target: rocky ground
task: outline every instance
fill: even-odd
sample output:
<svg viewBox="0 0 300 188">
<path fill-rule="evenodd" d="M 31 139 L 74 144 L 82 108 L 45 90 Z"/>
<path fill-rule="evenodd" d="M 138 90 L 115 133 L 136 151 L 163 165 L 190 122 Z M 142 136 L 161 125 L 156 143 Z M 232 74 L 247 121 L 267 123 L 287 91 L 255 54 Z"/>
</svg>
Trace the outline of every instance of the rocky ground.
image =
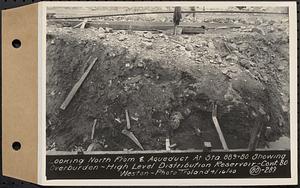
<svg viewBox="0 0 300 188">
<path fill-rule="evenodd" d="M 247 148 L 249 143 L 251 132 L 257 124 L 263 124 L 263 132 L 259 147 L 267 147 L 269 142 L 274 141 L 283 136 L 289 136 L 289 89 L 288 20 L 285 15 L 270 17 L 254 16 L 234 17 L 218 16 L 208 16 L 200 20 L 187 16 L 185 20 L 190 20 L 194 22 L 244 24 L 239 28 L 208 31 L 204 34 L 190 35 L 172 35 L 169 31 L 160 32 L 112 30 L 108 28 L 79 28 L 63 27 L 59 25 L 48 25 L 47 42 L 47 149 L 68 151 L 75 150 L 79 147 L 85 151 L 92 142 L 97 143 L 93 150 L 107 150 L 140 149 L 121 132 L 126 126 L 125 110 L 129 111 L 131 130 L 146 150 L 165 150 L 165 139 L 169 137 L 172 144 L 176 143 L 178 149 L 203 149 L 203 141 L 210 141 L 214 149 L 221 149 L 221 144 L 211 119 L 212 109 L 212 103 L 218 106 L 217 116 L 225 138 L 230 149 Z M 90 63 L 90 59 L 96 57 L 100 60 L 104 57 L 104 62 L 98 61 L 66 110 L 60 110 L 60 106 L 74 85 L 80 78 Z M 97 120 L 95 132 L 95 138 L 91 139 L 92 126 L 95 119 Z M 271 127 L 266 134 L 266 127 Z"/>
</svg>

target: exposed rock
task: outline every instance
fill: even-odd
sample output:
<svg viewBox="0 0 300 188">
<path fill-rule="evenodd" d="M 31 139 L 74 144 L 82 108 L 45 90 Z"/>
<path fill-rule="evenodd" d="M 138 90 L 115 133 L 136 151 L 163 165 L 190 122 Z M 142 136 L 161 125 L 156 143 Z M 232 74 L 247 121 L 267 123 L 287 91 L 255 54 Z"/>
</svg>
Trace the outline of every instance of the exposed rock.
<svg viewBox="0 0 300 188">
<path fill-rule="evenodd" d="M 263 19 L 258 18 L 254 21 L 250 21 L 249 24 L 252 25 L 259 25 L 263 23 L 262 20 Z"/>
<path fill-rule="evenodd" d="M 147 49 L 153 49 L 153 44 L 150 42 L 142 42 L 142 46 L 146 48 Z"/>
<path fill-rule="evenodd" d="M 170 118 L 171 118 L 170 123 L 171 127 L 174 129 L 175 129 L 179 128 L 181 120 L 184 119 L 183 115 L 179 112 L 173 112 Z"/>
<path fill-rule="evenodd" d="M 250 61 L 250 66 L 255 67 L 256 67 L 256 64 L 254 62 Z"/>
<path fill-rule="evenodd" d="M 127 84 L 132 84 L 138 82 L 142 79 L 142 76 L 141 75 L 137 75 L 137 76 L 129 78 L 127 78 L 129 79 L 124 82 Z"/>
<path fill-rule="evenodd" d="M 207 41 L 200 41 L 200 45 L 203 46 L 208 46 L 208 45 Z"/>
<path fill-rule="evenodd" d="M 112 33 L 113 31 L 113 29 L 111 28 L 106 27 L 105 29 L 105 33 Z"/>
<path fill-rule="evenodd" d="M 121 35 L 118 39 L 119 41 L 123 41 L 127 39 L 127 36 L 125 35 Z"/>
<path fill-rule="evenodd" d="M 100 34 L 98 35 L 99 39 L 103 39 L 107 37 L 106 36 L 105 34 Z"/>
<path fill-rule="evenodd" d="M 241 59 L 239 63 L 240 63 L 241 66 L 247 69 L 249 69 L 251 66 L 251 62 L 249 60 L 245 59 Z"/>
<path fill-rule="evenodd" d="M 176 48 L 180 48 L 182 46 L 178 44 L 175 45 Z"/>
<path fill-rule="evenodd" d="M 141 60 L 139 63 L 138 61 L 137 67 L 142 68 L 144 67 L 144 64 Z"/>
<path fill-rule="evenodd" d="M 221 69 L 222 73 L 226 75 L 228 73 L 228 69 L 222 69 L 222 71 Z"/>
<path fill-rule="evenodd" d="M 99 27 L 98 31 L 101 33 L 105 33 L 106 30 L 104 28 L 100 27 Z"/>
<path fill-rule="evenodd" d="M 284 70 L 285 67 L 282 65 L 281 64 L 278 68 L 279 72 L 280 71 Z"/>
<path fill-rule="evenodd" d="M 286 105 L 282 105 L 282 108 L 283 112 L 288 112 L 289 110 L 289 109 Z"/>
<path fill-rule="evenodd" d="M 191 38 L 187 35 L 183 35 L 182 37 L 185 39 L 189 40 Z"/>
<path fill-rule="evenodd" d="M 229 43 L 228 46 L 233 50 L 237 50 L 237 45 L 234 43 Z"/>
<path fill-rule="evenodd" d="M 282 99 L 284 103 L 288 103 L 289 101 L 289 97 L 288 97 L 284 95 L 283 94 Z"/>
<path fill-rule="evenodd" d="M 262 106 L 259 107 L 259 111 L 262 115 L 266 115 L 266 113 Z"/>
<path fill-rule="evenodd" d="M 231 93 L 227 92 L 224 96 L 224 99 L 227 101 L 232 101 L 233 99 L 233 95 Z"/>
<path fill-rule="evenodd" d="M 232 67 L 230 70 L 230 72 L 235 73 L 239 72 L 238 71 L 236 68 Z"/>
<path fill-rule="evenodd" d="M 260 28 L 253 28 L 252 31 L 255 32 L 256 32 L 262 35 L 265 35 L 265 32 Z"/>
<path fill-rule="evenodd" d="M 160 35 L 159 33 L 159 37 L 160 37 L 164 38 L 165 36 L 165 35 L 161 33 Z"/>
<path fill-rule="evenodd" d="M 215 56 L 218 63 L 222 63 L 222 59 L 220 55 L 218 54 L 215 55 Z"/>
<path fill-rule="evenodd" d="M 232 73 L 229 72 L 225 75 L 229 78 L 232 79 L 233 77 Z"/>
<path fill-rule="evenodd" d="M 124 30 L 119 30 L 115 33 L 118 34 L 125 35 L 126 33 L 126 31 Z"/>
<path fill-rule="evenodd" d="M 51 95 L 54 96 L 56 92 L 55 91 L 55 90 L 51 92 Z"/>
<path fill-rule="evenodd" d="M 242 52 L 249 48 L 249 44 L 247 43 L 241 43 L 238 47 L 239 51 Z"/>
<path fill-rule="evenodd" d="M 194 50 L 193 49 L 193 46 L 189 44 L 185 46 L 185 50 L 190 51 Z"/>
<path fill-rule="evenodd" d="M 238 61 L 238 57 L 236 55 L 232 54 L 229 55 L 225 57 L 227 58 L 224 58 L 228 61 L 234 61 L 234 62 Z"/>
<path fill-rule="evenodd" d="M 208 44 L 209 49 L 211 50 L 215 50 L 215 46 L 213 42 L 211 40 Z"/>
<path fill-rule="evenodd" d="M 281 127 L 283 127 L 285 123 L 283 117 L 280 115 L 278 119 L 278 125 Z"/>
<path fill-rule="evenodd" d="M 153 38 L 153 34 L 150 32 L 148 32 L 143 35 L 145 38 L 152 39 Z"/>
<path fill-rule="evenodd" d="M 183 115 L 185 116 L 189 116 L 191 114 L 191 110 L 189 108 L 185 108 L 183 111 Z"/>
</svg>

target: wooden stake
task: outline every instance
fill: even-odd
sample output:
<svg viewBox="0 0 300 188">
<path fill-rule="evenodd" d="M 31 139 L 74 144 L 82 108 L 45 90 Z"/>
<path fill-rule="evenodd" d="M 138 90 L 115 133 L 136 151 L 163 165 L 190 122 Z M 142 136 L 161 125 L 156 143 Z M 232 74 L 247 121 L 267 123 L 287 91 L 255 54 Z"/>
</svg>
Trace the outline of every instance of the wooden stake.
<svg viewBox="0 0 300 188">
<path fill-rule="evenodd" d="M 122 133 L 130 138 L 141 150 L 145 150 L 144 149 L 139 141 L 132 132 L 129 131 L 125 129 L 121 131 L 123 132 Z"/>
<path fill-rule="evenodd" d="M 227 145 L 221 129 L 216 116 L 217 116 L 217 105 L 213 105 L 212 118 L 214 124 L 219 136 L 221 142 L 224 150 L 227 151 L 228 151 L 228 147 Z"/>
<path fill-rule="evenodd" d="M 91 64 L 90 64 L 88 68 L 77 83 L 75 84 L 65 100 L 64 101 L 60 107 L 63 110 L 65 110 L 71 101 L 82 84 L 88 75 L 94 65 L 97 60 L 97 58 L 95 58 Z"/>
<path fill-rule="evenodd" d="M 127 128 L 129 131 L 131 127 L 130 122 L 129 114 L 127 109 L 125 109 L 126 119 L 127 124 Z"/>
<path fill-rule="evenodd" d="M 95 119 L 93 124 L 91 136 L 91 140 L 95 139 L 94 138 L 95 127 L 97 123 L 97 119 Z"/>
<path fill-rule="evenodd" d="M 80 22 L 80 23 L 74 26 L 73 27 L 73 28 L 77 28 L 82 25 L 83 22 Z"/>
<path fill-rule="evenodd" d="M 172 149 L 178 146 L 177 145 L 176 143 L 175 143 L 171 145 L 168 147 Z"/>
<path fill-rule="evenodd" d="M 170 139 L 168 138 L 166 138 L 166 150 L 169 151 L 171 150 L 170 145 Z"/>
<path fill-rule="evenodd" d="M 83 29 L 85 28 L 87 21 L 87 19 L 83 19 L 85 20 L 83 21 L 80 28 Z"/>
<path fill-rule="evenodd" d="M 211 152 L 212 148 L 211 142 L 204 142 L 204 147 L 203 151 L 206 152 Z"/>
<path fill-rule="evenodd" d="M 88 152 L 93 151 L 94 148 L 96 144 L 94 141 L 93 143 L 92 143 L 88 146 L 87 151 L 90 151 Z"/>
</svg>

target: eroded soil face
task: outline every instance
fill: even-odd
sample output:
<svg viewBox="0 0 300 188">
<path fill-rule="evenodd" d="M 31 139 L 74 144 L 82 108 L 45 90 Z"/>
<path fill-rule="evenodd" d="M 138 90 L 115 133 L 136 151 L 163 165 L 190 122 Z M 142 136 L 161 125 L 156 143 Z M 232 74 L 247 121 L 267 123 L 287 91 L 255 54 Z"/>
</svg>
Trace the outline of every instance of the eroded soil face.
<svg viewBox="0 0 300 188">
<path fill-rule="evenodd" d="M 131 130 L 146 150 L 164 150 L 166 137 L 181 150 L 203 148 L 203 142 L 208 141 L 212 143 L 213 148 L 218 149 L 222 148 L 219 138 L 212 121 L 212 104 L 216 104 L 218 108 L 217 117 L 228 145 L 230 149 L 247 148 L 249 143 L 251 132 L 257 124 L 263 124 L 263 132 L 259 147 L 265 147 L 269 141 L 273 141 L 284 135 L 289 135 L 289 92 L 288 35 L 285 31 L 263 34 L 255 32 L 248 32 L 241 30 L 231 34 L 222 36 L 214 34 L 182 35 L 175 36 L 162 33 L 115 31 L 111 33 L 106 33 L 96 28 L 76 29 L 51 25 L 48 30 L 47 41 L 47 142 L 48 150 L 52 149 L 68 151 L 76 150 L 80 145 L 85 151 L 92 142 L 98 142 L 98 147 L 93 150 L 106 150 L 111 151 L 127 149 L 140 150 L 127 136 L 121 133 L 126 127 L 125 109 L 129 111 Z M 74 85 L 80 78 L 91 62 L 96 56 L 98 60 L 66 110 L 61 110 L 60 106 Z M 96 118 L 97 122 L 93 141 L 91 139 L 92 125 Z M 269 137 L 264 137 L 265 127 L 271 127 L 271 133 Z"/>
</svg>

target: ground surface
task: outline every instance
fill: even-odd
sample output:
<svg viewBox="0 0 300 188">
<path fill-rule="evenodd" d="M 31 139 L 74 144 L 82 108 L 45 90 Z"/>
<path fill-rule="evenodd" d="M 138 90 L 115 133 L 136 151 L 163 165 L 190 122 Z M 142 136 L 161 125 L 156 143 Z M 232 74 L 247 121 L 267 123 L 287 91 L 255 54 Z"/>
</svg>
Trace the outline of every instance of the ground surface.
<svg viewBox="0 0 300 188">
<path fill-rule="evenodd" d="M 92 142 L 96 143 L 93 150 L 116 150 L 131 149 L 138 150 L 137 146 L 127 137 L 121 133 L 126 126 L 125 110 L 129 111 L 131 130 L 146 150 L 156 150 L 165 149 L 165 138 L 169 137 L 172 144 L 176 143 L 178 149 L 202 149 L 204 140 L 212 143 L 213 148 L 220 149 L 221 145 L 211 117 L 212 113 L 212 104 L 216 104 L 218 108 L 217 116 L 229 148 L 248 148 L 251 133 L 256 125 L 263 124 L 263 132 L 259 147 L 267 147 L 269 142 L 274 141 L 283 136 L 289 136 L 289 71 L 288 38 L 288 19 L 286 15 L 251 16 L 247 15 L 235 16 L 221 15 L 217 16 L 209 15 L 204 18 L 198 15 L 195 21 L 190 15 L 184 19 L 196 23 L 225 23 L 242 25 L 241 28 L 206 31 L 206 34 L 188 35 L 180 35 L 174 36 L 168 31 L 162 33 L 142 31 L 120 31 L 106 32 L 105 28 L 79 28 L 63 27 L 59 24 L 49 24 L 47 34 L 47 150 L 63 150 L 72 151 L 81 146 L 85 151 Z M 60 106 L 74 85 L 80 78 L 95 56 L 98 60 L 85 81 L 66 110 L 61 110 Z M 169 17 L 156 16 L 151 21 L 164 21 L 169 22 Z M 94 139 L 90 140 L 94 119 L 97 119 Z M 149 21 L 147 17 L 138 17 L 142 21 Z M 271 131 L 265 134 L 267 126 Z M 119 21 L 126 18 L 114 18 Z"/>
</svg>

